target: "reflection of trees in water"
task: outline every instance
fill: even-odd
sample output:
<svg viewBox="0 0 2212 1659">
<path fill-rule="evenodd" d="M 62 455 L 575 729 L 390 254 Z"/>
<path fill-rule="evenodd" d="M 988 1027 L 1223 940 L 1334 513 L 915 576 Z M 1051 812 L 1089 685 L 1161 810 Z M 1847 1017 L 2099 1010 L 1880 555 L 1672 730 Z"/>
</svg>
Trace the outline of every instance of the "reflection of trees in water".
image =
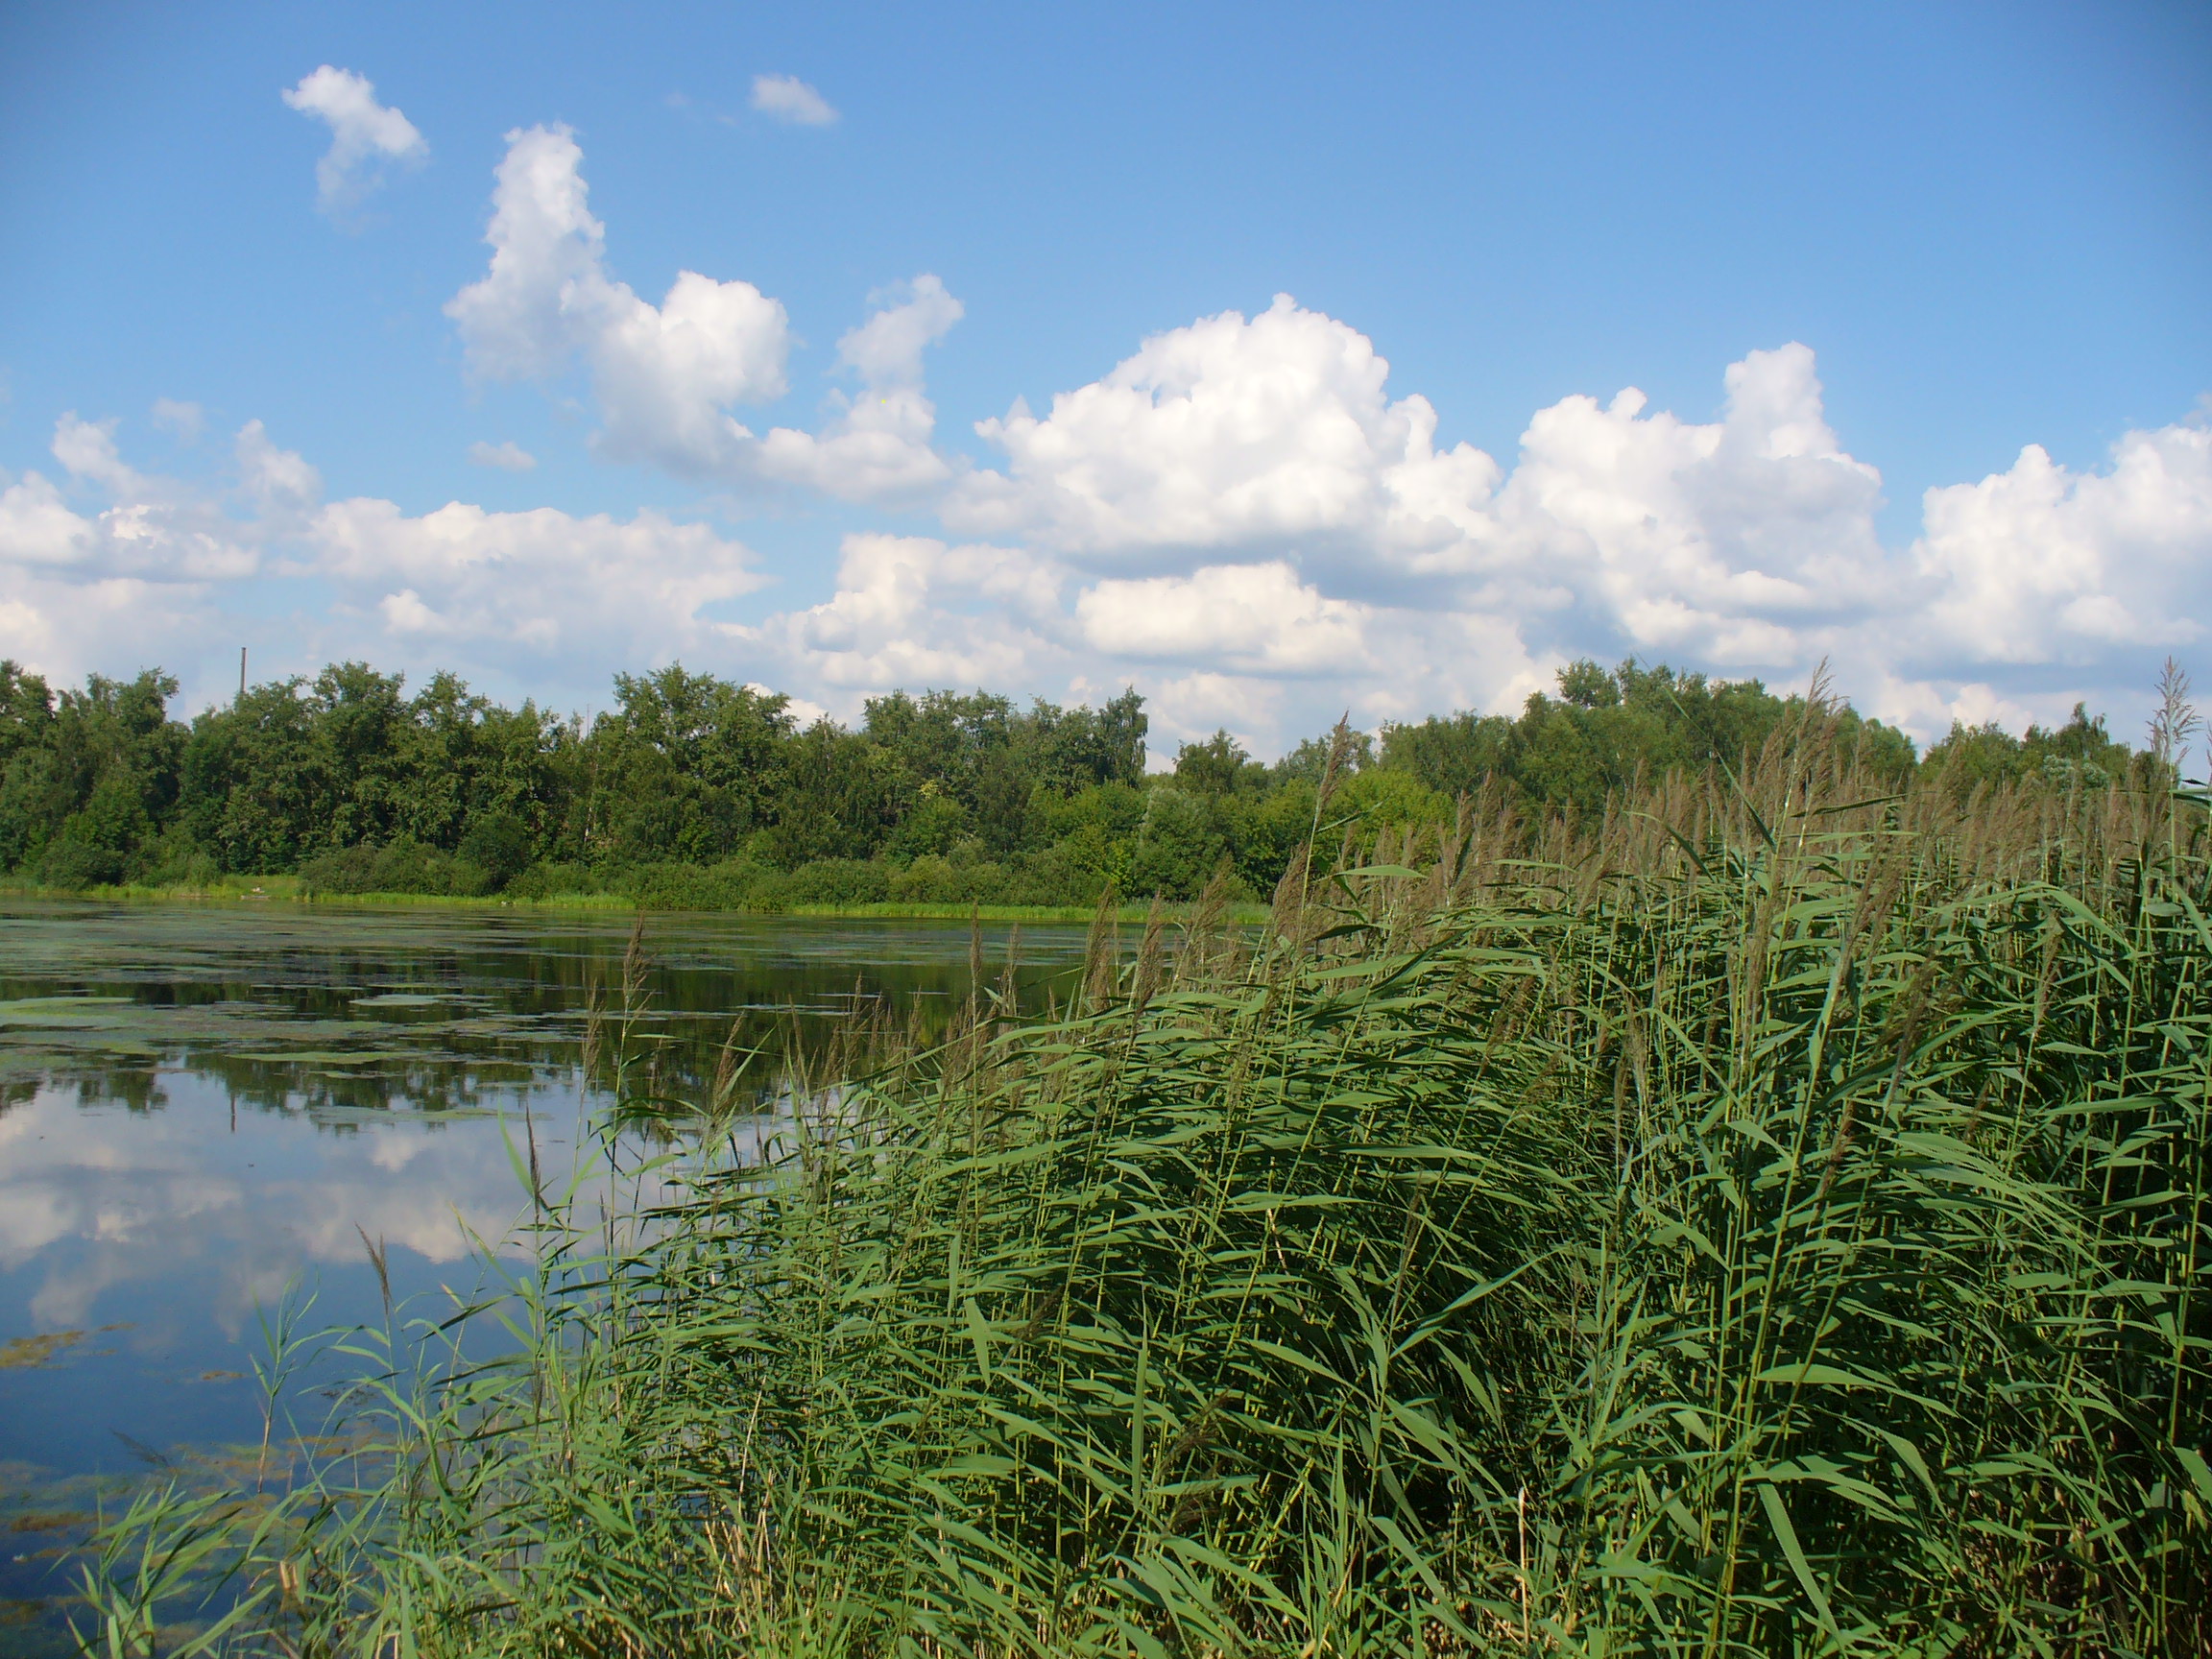
<svg viewBox="0 0 2212 1659">
<path fill-rule="evenodd" d="M 160 1111 L 170 1103 L 158 1072 L 147 1068 L 144 1062 L 118 1062 L 80 1065 L 54 1081 L 74 1089 L 79 1107 L 120 1104 L 134 1115 Z"/>
<path fill-rule="evenodd" d="M 620 1025 L 633 1070 L 625 1089 L 720 1112 L 773 1110 L 778 1084 L 796 1059 L 835 1046 L 841 1031 L 895 1026 L 907 1045 L 942 1041 L 969 995 L 968 930 L 818 933 L 785 926 L 741 934 L 667 919 L 650 924 L 642 942 L 605 920 L 537 924 L 529 934 L 506 918 L 442 918 L 430 927 L 386 917 L 317 913 L 310 919 L 212 911 L 189 918 L 147 911 L 142 927 L 73 929 L 84 959 L 51 976 L 0 975 L 0 998 L 129 997 L 112 1018 L 66 1029 L 22 1025 L 0 1036 L 17 1072 L 0 1086 L 0 1110 L 34 1096 L 43 1078 L 74 1084 L 80 1097 L 153 1112 L 166 1103 L 157 1073 L 181 1069 L 221 1084 L 240 1109 L 262 1113 L 466 1112 L 513 1107 L 545 1090 L 586 1086 L 591 1021 Z M 1022 973 L 1025 1001 L 1042 1004 L 1049 959 Z M 373 1002 L 394 993 L 432 999 L 417 1004 Z M 56 936 L 41 953 L 66 958 L 68 939 Z M 986 950 L 995 980 L 1002 949 L 995 938 Z M 302 924 L 340 936 L 324 943 L 302 931 Z"/>
<path fill-rule="evenodd" d="M 218 1052 L 195 1056 L 192 1070 L 222 1084 L 239 1109 L 277 1115 L 307 1113 L 469 1112 L 498 1109 L 546 1081 L 544 1071 L 520 1061 L 493 1058 L 476 1061 L 435 1055 L 417 1060 L 381 1058 L 334 1070 L 327 1062 L 300 1062 L 245 1057 Z"/>
<path fill-rule="evenodd" d="M 67 1091 L 74 1094 L 79 1107 L 121 1105 L 135 1115 L 161 1111 L 170 1102 L 159 1072 L 143 1056 L 112 1060 L 68 1056 L 47 1069 L 0 1082 L 0 1113 L 30 1103 L 45 1091 Z"/>
</svg>

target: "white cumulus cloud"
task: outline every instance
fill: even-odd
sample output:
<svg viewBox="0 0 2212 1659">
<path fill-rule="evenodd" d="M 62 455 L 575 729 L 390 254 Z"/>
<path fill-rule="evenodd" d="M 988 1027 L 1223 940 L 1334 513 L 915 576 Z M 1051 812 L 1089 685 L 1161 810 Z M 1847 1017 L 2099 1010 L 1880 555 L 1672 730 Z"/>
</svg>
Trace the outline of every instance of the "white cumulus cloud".
<svg viewBox="0 0 2212 1659">
<path fill-rule="evenodd" d="M 832 124 L 838 119 L 838 113 L 813 86 L 794 77 L 763 74 L 755 77 L 750 100 L 754 108 L 778 120 L 797 125 L 821 126 Z"/>
<path fill-rule="evenodd" d="M 1690 423 L 1668 412 L 1647 413 L 1644 394 L 1629 388 L 1602 406 L 1593 397 L 1571 397 L 1536 414 L 1524 437 L 1520 461 L 1496 502 L 1490 570 L 1536 599 L 1547 587 L 1574 613 L 1563 620 L 1562 640 L 1650 657 L 1668 654 L 1713 666 L 1791 670 L 1811 666 L 1839 629 L 1894 601 L 1897 576 L 1876 538 L 1873 516 L 1881 503 L 1879 473 L 1843 451 L 1825 422 L 1813 352 L 1792 344 L 1749 355 L 1726 371 L 1727 406 L 1719 422 Z"/>
<path fill-rule="evenodd" d="M 318 204 L 325 212 L 338 214 L 353 206 L 381 183 L 386 168 L 395 163 L 419 164 L 428 156 L 428 143 L 399 109 L 377 103 L 373 82 L 355 72 L 325 63 L 280 95 L 291 108 L 325 121 L 331 132 L 331 144 L 317 165 Z"/>
<path fill-rule="evenodd" d="M 425 515 L 409 516 L 390 501 L 363 497 L 325 506 L 306 530 L 303 567 L 332 584 L 373 654 L 419 665 L 490 662 L 519 680 L 601 684 L 617 669 L 665 661 L 716 637 L 701 609 L 753 590 L 762 582 L 747 550 L 700 524 L 679 522 L 647 509 L 625 520 L 603 515 L 576 517 L 549 508 L 504 514 L 455 501 Z"/>
<path fill-rule="evenodd" d="M 187 696 L 214 690 L 189 682 L 210 640 L 281 639 L 254 657 L 263 672 L 308 670 L 318 661 L 352 655 L 413 670 L 458 666 L 567 700 L 602 695 L 612 673 L 703 650 L 731 669 L 727 633 L 705 611 L 758 589 L 763 579 L 749 549 L 705 526 L 644 510 L 626 518 L 541 510 L 500 514 L 460 502 L 416 516 L 384 499 L 357 498 L 322 505 L 319 470 L 251 421 L 235 435 L 235 486 L 220 491 L 139 473 L 121 457 L 113 423 L 68 417 L 58 423 L 53 446 L 68 476 L 68 489 L 33 470 L 0 489 L 0 653 L 63 683 L 159 662 L 187 676 Z M 107 506 L 73 504 L 70 493 L 105 497 Z"/>
<path fill-rule="evenodd" d="M 1005 471 L 980 470 L 961 479 L 946 503 L 947 521 L 969 532 L 1021 537 L 1064 553 L 1110 560 L 1160 550 L 1272 549 L 1298 542 L 1402 564 L 1478 530 L 1499 472 L 1488 457 L 1465 445 L 1440 454 L 1433 447 L 1436 412 L 1418 395 L 1392 403 L 1383 393 L 1389 366 L 1356 329 L 1281 297 L 1252 320 L 1231 311 L 1152 337 L 1103 379 L 1056 397 L 1042 419 L 1020 407 L 976 428 L 1009 457 Z"/>
<path fill-rule="evenodd" d="M 1152 685 L 1204 688 L 1235 708 L 1276 710 L 1279 739 L 1312 722 L 1334 697 L 1372 719 L 1458 706 L 1509 709 L 1569 656 L 1626 657 L 1795 685 L 1826 657 L 1863 705 L 1932 737 L 1952 720 L 2057 718 L 2077 696 L 2128 715 L 2164 651 L 2203 639 L 2212 621 L 2212 433 L 2201 419 L 2124 437 L 2107 469 L 2073 473 L 2032 446 L 2008 473 L 1928 493 L 1923 535 L 1911 548 L 1885 547 L 1877 529 L 1883 480 L 1829 426 L 1813 350 L 1798 342 L 1750 352 L 1725 370 L 1719 417 L 1705 421 L 1652 408 L 1640 390 L 1568 397 L 1532 415 L 1509 468 L 1467 445 L 1441 447 L 1428 399 L 1391 395 L 1388 365 L 1358 330 L 1282 298 L 1255 318 L 1228 312 L 1153 337 L 1101 379 L 977 426 L 1005 462 L 953 475 L 940 502 L 946 523 L 1070 569 L 1070 612 L 1056 637 L 1086 675 L 1126 665 Z"/>
<path fill-rule="evenodd" d="M 85 516 L 69 507 L 72 544 L 84 550 L 74 564 L 103 579 L 132 578 L 158 583 L 201 583 L 247 576 L 258 569 L 262 526 L 234 518 L 216 496 L 168 478 L 141 473 L 122 459 L 116 438 L 117 421 L 87 421 L 71 413 L 60 417 L 50 447 L 79 493 L 104 496 L 108 505 Z M 276 448 L 255 421 L 237 434 L 236 453 L 243 495 L 253 502 L 295 508 L 309 504 L 321 481 L 298 455 Z M 45 485 L 35 471 L 25 475 L 25 487 Z M 47 504 L 62 506 L 58 493 Z"/>
<path fill-rule="evenodd" d="M 612 458 L 655 460 L 679 471 L 709 474 L 725 465 L 746 432 L 723 412 L 725 405 L 780 397 L 790 341 L 784 307 L 745 281 L 720 282 L 694 272 L 683 271 L 657 308 L 604 270 L 605 228 L 589 212 L 580 149 L 567 129 L 539 127 L 509 133 L 509 151 L 497 171 L 493 218 L 485 239 L 493 250 L 490 272 L 448 302 L 475 374 L 493 379 L 542 378 L 558 373 L 579 352 L 589 365 L 604 424 L 599 443 Z"/>
<path fill-rule="evenodd" d="M 539 127 L 509 133 L 509 151 L 497 171 L 490 228 L 491 269 L 448 302 L 474 374 L 493 379 L 550 378 L 579 358 L 589 367 L 602 425 L 594 445 L 609 460 L 646 462 L 687 477 L 795 485 L 853 499 L 909 496 L 950 476 L 949 468 L 930 446 L 935 416 L 921 385 L 921 352 L 961 316 L 960 304 L 934 276 L 923 276 L 884 297 L 886 303 L 841 343 L 840 361 L 861 379 L 860 391 L 834 398 L 834 413 L 819 434 L 780 426 L 759 437 L 729 413 L 733 406 L 770 402 L 785 394 L 791 336 L 784 307 L 750 283 L 682 272 L 657 307 L 607 274 L 605 226 L 589 212 L 580 148 L 567 129 Z"/>
<path fill-rule="evenodd" d="M 1109 657 L 1190 662 L 1264 675 L 1371 674 L 1380 663 L 1365 635 L 1374 615 L 1372 607 L 1326 597 L 1283 562 L 1248 565 L 1208 565 L 1187 575 L 1102 581 L 1079 594 L 1075 608 L 1086 643 Z"/>
<path fill-rule="evenodd" d="M 1548 680 L 1542 666 L 1578 653 L 1661 657 L 1720 671 L 1799 675 L 1896 599 L 1910 569 L 1877 541 L 1880 475 L 1845 451 L 1826 423 L 1812 351 L 1797 344 L 1752 353 L 1727 370 L 1722 418 L 1706 423 L 1648 410 L 1642 393 L 1570 397 L 1533 416 L 1511 471 L 1471 445 L 1437 445 L 1437 412 L 1423 396 L 1391 396 L 1388 364 L 1359 331 L 1281 296 L 1259 316 L 1225 313 L 1153 337 L 1100 380 L 1056 396 L 1042 418 L 1021 406 L 976 429 L 1006 455 L 1004 468 L 957 473 L 941 501 L 947 523 L 1107 577 L 1076 599 L 1076 621 L 1089 647 L 1122 660 L 1277 678 L 1331 677 L 1354 707 L 1407 713 L 1409 695 L 1470 690 L 1493 707 Z"/>
<path fill-rule="evenodd" d="M 950 545 L 934 539 L 863 533 L 843 538 L 834 596 L 811 608 L 776 615 L 758 627 L 729 626 L 726 637 L 775 666 L 779 687 L 815 692 L 827 707 L 849 713 L 863 693 L 899 687 L 1030 685 L 1064 668 L 1063 571 L 1022 551 L 984 545 Z"/>
<path fill-rule="evenodd" d="M 322 474 L 297 452 L 281 449 L 269 437 L 262 422 L 258 419 L 248 421 L 235 437 L 234 451 L 243 490 L 259 509 L 259 519 L 264 530 L 283 527 L 314 508 L 321 500 L 323 486 Z"/>
<path fill-rule="evenodd" d="M 1912 549 L 1919 575 L 1934 599 L 1915 654 L 1925 663 L 2087 663 L 2201 645 L 2212 629 L 2212 426 L 2187 422 L 2152 431 L 2129 431 L 2114 445 L 2108 472 L 2077 472 L 2056 463 L 2040 445 L 2027 445 L 2011 469 L 1975 483 L 1931 489 L 1924 499 L 1923 534 Z"/>
<path fill-rule="evenodd" d="M 0 493 L 0 564 L 27 566 L 61 566 L 83 563 L 90 557 L 96 541 L 95 525 L 70 509 L 58 488 L 35 470 Z"/>
<path fill-rule="evenodd" d="M 875 296 L 879 308 L 839 340 L 839 364 L 861 380 L 858 392 L 834 396 L 835 412 L 818 435 L 781 426 L 770 430 L 748 454 L 749 465 L 759 477 L 854 500 L 916 498 L 950 478 L 952 469 L 932 445 L 936 411 L 924 392 L 923 353 L 960 321 L 965 309 L 934 275 L 925 274 Z"/>
<path fill-rule="evenodd" d="M 255 554 L 232 536 L 212 505 L 175 506 L 154 499 L 173 493 L 122 463 L 113 443 L 113 422 L 83 422 L 71 415 L 59 423 L 53 447 L 75 492 L 113 493 L 112 506 L 79 512 L 59 485 L 33 469 L 0 491 L 0 655 L 63 683 L 91 672 L 127 673 L 141 663 L 115 661 L 119 643 L 154 661 L 164 645 L 209 624 L 211 594 L 219 581 L 252 572 Z"/>
<path fill-rule="evenodd" d="M 966 313 L 963 304 L 947 291 L 939 277 L 926 274 L 907 283 L 898 284 L 872 299 L 882 302 L 867 321 L 848 331 L 838 342 L 839 360 L 873 387 L 919 385 L 924 378 L 923 350 L 942 339 Z"/>
<path fill-rule="evenodd" d="M 101 421 L 83 421 L 72 410 L 60 416 L 50 447 L 55 458 L 75 477 L 100 486 L 120 502 L 134 503 L 147 494 L 148 482 L 122 461 L 114 436 L 119 421 L 112 417 Z"/>
</svg>

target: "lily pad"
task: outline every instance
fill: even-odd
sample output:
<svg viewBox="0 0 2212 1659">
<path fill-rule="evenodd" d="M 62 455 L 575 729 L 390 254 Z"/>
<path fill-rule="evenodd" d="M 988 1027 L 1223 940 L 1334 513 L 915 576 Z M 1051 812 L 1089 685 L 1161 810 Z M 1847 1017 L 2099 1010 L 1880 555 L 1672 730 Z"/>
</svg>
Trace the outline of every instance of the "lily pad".
<svg viewBox="0 0 2212 1659">
<path fill-rule="evenodd" d="M 0 1026 L 10 1025 L 55 1028 L 113 1024 L 117 1020 L 117 1007 L 129 1007 L 134 999 L 123 997 L 46 997 L 0 1001 Z"/>
</svg>

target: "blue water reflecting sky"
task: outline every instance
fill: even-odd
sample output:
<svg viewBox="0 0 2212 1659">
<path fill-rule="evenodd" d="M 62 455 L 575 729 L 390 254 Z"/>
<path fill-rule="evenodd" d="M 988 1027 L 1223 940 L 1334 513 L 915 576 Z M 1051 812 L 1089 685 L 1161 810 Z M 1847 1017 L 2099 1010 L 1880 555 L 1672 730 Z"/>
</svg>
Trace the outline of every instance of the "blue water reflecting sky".
<svg viewBox="0 0 2212 1659">
<path fill-rule="evenodd" d="M 253 1360 L 267 1350 L 264 1323 L 290 1298 L 304 1329 L 379 1322 L 383 1299 L 366 1241 L 384 1249 L 394 1297 L 425 1314 L 488 1288 L 488 1256 L 523 1259 L 513 1230 L 530 1202 L 517 1165 L 531 1140 L 549 1186 L 578 1166 L 610 1096 L 581 1068 L 592 1009 L 619 1001 L 627 957 L 641 992 L 628 1042 L 662 1094 L 695 1100 L 729 1068 L 723 1052 L 762 1051 L 746 1075 L 766 1087 L 780 1050 L 827 1047 L 871 1009 L 927 1039 L 969 991 L 970 930 L 965 926 L 655 917 L 632 959 L 629 916 L 503 911 L 325 911 L 275 904 L 128 906 L 0 902 L 0 1648 L 14 1650 L 6 1606 L 51 1629 L 57 1568 L 95 1504 L 167 1468 L 189 1473 L 264 1431 Z M 1080 958 L 1081 929 L 1031 929 L 1017 948 L 1031 997 Z M 295 1404 L 306 1429 L 340 1359 L 308 1370 Z M 1011 941 L 1000 927 L 981 941 L 993 978 L 1002 977 Z M 604 1019 L 591 1045 L 603 1054 L 616 1034 Z"/>
</svg>

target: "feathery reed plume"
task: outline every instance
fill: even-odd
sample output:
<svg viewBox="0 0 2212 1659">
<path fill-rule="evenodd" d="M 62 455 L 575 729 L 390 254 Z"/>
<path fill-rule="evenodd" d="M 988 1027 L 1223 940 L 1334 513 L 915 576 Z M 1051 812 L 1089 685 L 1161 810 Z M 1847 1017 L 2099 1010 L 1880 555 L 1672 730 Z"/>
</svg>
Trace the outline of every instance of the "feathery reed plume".
<svg viewBox="0 0 2212 1659">
<path fill-rule="evenodd" d="M 1099 1010 L 1113 998 L 1118 980 L 1119 950 L 1116 887 L 1110 880 L 1102 889 L 1087 933 L 1081 984 L 1082 1009 Z"/>
<path fill-rule="evenodd" d="M 1140 1011 L 1150 1001 L 1162 983 L 1165 955 L 1164 934 L 1166 918 L 1162 900 L 1155 894 L 1148 909 L 1133 972 L 1130 998 L 1132 1006 Z"/>
<path fill-rule="evenodd" d="M 2158 705 L 2149 723 L 2148 733 L 2152 757 L 2173 776 L 2178 777 L 2185 762 L 2191 739 L 2202 730 L 2203 723 L 2192 700 L 2190 679 L 2171 654 L 2164 660 L 2157 687 Z"/>
</svg>

